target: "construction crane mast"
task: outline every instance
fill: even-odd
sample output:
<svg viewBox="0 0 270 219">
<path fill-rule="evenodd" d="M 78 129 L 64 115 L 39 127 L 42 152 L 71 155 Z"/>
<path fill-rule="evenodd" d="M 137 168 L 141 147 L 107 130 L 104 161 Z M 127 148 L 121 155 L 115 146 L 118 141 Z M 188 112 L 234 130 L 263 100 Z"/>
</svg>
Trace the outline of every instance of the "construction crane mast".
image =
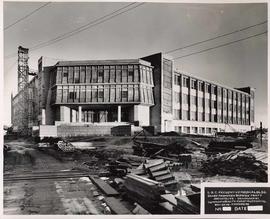
<svg viewBox="0 0 270 219">
<path fill-rule="evenodd" d="M 19 46 L 18 49 L 18 93 L 26 87 L 28 83 L 28 79 L 29 77 L 28 75 L 29 71 L 28 62 L 29 57 L 28 54 L 29 49 Z"/>
</svg>

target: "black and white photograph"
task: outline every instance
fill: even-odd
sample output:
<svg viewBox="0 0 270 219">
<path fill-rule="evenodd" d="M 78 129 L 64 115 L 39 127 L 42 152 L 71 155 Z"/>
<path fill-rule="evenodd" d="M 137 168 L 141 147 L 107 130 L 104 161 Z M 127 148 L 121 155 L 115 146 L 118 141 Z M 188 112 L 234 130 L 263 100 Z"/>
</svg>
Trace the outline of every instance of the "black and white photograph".
<svg viewBox="0 0 270 219">
<path fill-rule="evenodd" d="M 183 2 L 140 2 L 123 1 L 119 2 L 19 1 L 3 1 L 3 104 L 1 108 L 3 136 L 3 215 L 152 215 L 195 215 L 199 216 L 203 210 L 201 206 L 204 183 L 234 183 L 238 188 L 241 183 L 255 184 L 268 182 L 268 48 L 268 23 L 267 2 Z M 257 205 L 246 208 L 255 213 L 264 213 L 263 207 Z M 207 196 L 215 201 L 211 187 Z M 229 212 L 232 204 L 219 208 Z M 210 206 L 208 211 L 220 209 Z"/>
</svg>

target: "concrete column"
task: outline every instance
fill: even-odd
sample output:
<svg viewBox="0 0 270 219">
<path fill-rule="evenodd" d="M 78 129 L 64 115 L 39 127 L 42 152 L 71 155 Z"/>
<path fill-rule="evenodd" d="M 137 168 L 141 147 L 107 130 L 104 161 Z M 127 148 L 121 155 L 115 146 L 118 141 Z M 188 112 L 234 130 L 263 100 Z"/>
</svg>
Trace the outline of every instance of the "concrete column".
<svg viewBox="0 0 270 219">
<path fill-rule="evenodd" d="M 46 124 L 46 118 L 45 109 L 42 109 L 42 119 L 41 124 L 44 125 Z"/>
<path fill-rule="evenodd" d="M 78 108 L 78 122 L 81 123 L 82 121 L 82 108 L 80 105 Z"/>
<path fill-rule="evenodd" d="M 117 119 L 118 117 L 118 122 L 121 122 L 121 106 L 119 104 L 118 109 L 118 116 Z"/>
</svg>

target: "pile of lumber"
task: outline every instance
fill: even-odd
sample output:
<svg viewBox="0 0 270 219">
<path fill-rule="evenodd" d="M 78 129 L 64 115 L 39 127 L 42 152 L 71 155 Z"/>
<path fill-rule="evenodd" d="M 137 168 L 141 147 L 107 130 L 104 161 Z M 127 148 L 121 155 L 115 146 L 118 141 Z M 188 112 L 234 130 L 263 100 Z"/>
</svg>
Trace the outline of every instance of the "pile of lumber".
<svg viewBox="0 0 270 219">
<path fill-rule="evenodd" d="M 160 196 L 161 194 L 165 194 L 165 189 L 163 184 L 145 177 L 139 176 L 135 174 L 128 174 L 124 183 L 124 187 L 127 192 L 128 198 L 132 199 L 143 206 L 145 206 L 148 208 L 147 210 L 152 208 L 158 204 L 160 200 Z"/>
<path fill-rule="evenodd" d="M 166 189 L 175 188 L 177 189 L 177 181 L 176 181 L 174 176 L 171 173 L 168 167 L 164 161 L 163 159 L 150 159 L 146 161 L 146 162 L 143 166 L 145 172 L 149 174 L 150 178 L 156 181 L 161 182 L 163 183 Z"/>
<path fill-rule="evenodd" d="M 64 152 L 73 152 L 75 151 L 75 147 L 69 142 L 65 141 L 58 141 L 57 145 L 60 150 Z"/>
<path fill-rule="evenodd" d="M 256 159 L 256 158 L 253 154 L 242 151 L 233 151 L 223 154 L 219 154 L 215 156 L 211 156 L 207 161 L 203 163 L 202 170 L 204 172 L 211 175 L 215 175 L 217 174 L 224 175 L 237 176 L 241 177 L 254 179 L 259 182 L 267 182 L 267 165 L 261 161 Z"/>
</svg>

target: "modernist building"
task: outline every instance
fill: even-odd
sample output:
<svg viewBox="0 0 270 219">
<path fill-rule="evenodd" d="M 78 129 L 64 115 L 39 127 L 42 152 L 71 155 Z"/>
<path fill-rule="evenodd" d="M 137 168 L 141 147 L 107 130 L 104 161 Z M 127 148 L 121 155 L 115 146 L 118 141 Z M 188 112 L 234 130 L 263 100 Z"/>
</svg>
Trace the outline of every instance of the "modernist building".
<svg viewBox="0 0 270 219">
<path fill-rule="evenodd" d="M 70 125 L 105 124 L 112 124 L 133 123 L 142 126 L 155 126 L 159 132 L 174 131 L 189 133 L 211 134 L 216 131 L 249 131 L 254 125 L 254 90 L 250 87 L 235 89 L 179 72 L 175 71 L 173 61 L 159 53 L 153 55 L 137 59 L 85 61 L 60 61 L 53 65 L 45 65 L 43 57 L 39 61 L 39 71 L 29 84 L 34 84 L 36 89 L 35 102 L 32 107 L 31 125 Z M 16 120 L 16 112 L 19 93 L 13 99 L 13 124 L 19 126 Z"/>
</svg>

